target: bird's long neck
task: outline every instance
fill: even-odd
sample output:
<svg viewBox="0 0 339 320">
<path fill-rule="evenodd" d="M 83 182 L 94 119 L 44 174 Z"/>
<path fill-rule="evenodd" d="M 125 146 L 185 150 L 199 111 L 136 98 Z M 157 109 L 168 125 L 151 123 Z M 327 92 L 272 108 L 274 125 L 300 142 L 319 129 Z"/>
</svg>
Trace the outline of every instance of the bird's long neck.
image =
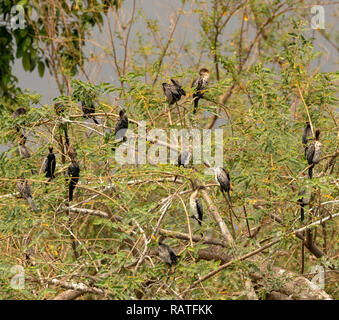
<svg viewBox="0 0 339 320">
<path fill-rule="evenodd" d="M 198 190 L 195 190 L 191 196 L 191 199 L 196 199 L 198 195 Z"/>
<path fill-rule="evenodd" d="M 201 79 L 204 81 L 208 81 L 209 77 L 209 74 L 207 73 L 205 73 L 201 75 Z"/>
</svg>

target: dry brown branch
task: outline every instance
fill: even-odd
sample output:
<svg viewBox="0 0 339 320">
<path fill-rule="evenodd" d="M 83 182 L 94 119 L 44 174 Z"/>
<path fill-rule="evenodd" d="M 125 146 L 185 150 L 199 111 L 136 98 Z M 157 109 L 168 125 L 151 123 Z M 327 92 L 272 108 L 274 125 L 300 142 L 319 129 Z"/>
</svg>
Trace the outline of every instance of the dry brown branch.
<svg viewBox="0 0 339 320">
<path fill-rule="evenodd" d="M 210 214 L 213 219 L 218 225 L 220 229 L 222 235 L 226 242 L 230 244 L 231 246 L 234 244 L 234 240 L 225 223 L 218 211 L 218 210 L 214 204 L 209 196 L 207 191 L 203 189 L 201 192 L 203 196 L 204 199 L 208 205 Z"/>
<path fill-rule="evenodd" d="M 195 242 L 202 242 L 208 244 L 220 246 L 227 248 L 227 243 L 223 241 L 209 237 L 204 237 L 193 235 L 192 236 L 192 241 Z M 182 240 L 190 240 L 190 236 L 187 234 L 179 232 L 171 231 L 172 230 L 159 229 L 159 234 L 172 238 L 174 238 Z"/>
<path fill-rule="evenodd" d="M 183 295 L 189 291 L 193 288 L 198 284 L 212 277 L 216 274 L 218 273 L 229 266 L 233 263 L 247 259 L 255 255 L 280 242 L 280 241 L 282 237 L 279 238 L 253 251 L 238 258 L 232 260 L 220 266 L 220 267 L 204 276 L 194 282 L 191 286 L 184 290 Z M 323 222 L 333 218 L 339 216 L 339 212 L 335 214 L 319 220 L 310 224 L 309 225 L 299 229 L 293 231 L 291 234 L 296 234 L 313 226 L 318 225 Z M 306 280 L 307 280 L 306 284 L 310 287 L 310 282 L 306 279 L 302 277 L 299 278 Z M 322 291 L 322 296 L 328 296 L 327 294 Z M 280 272 L 285 272 L 285 270 L 281 269 L 279 270 L 283 270 Z M 309 290 L 313 292 L 311 288 Z"/>
<path fill-rule="evenodd" d="M 80 296 L 84 294 L 86 292 L 80 291 L 69 289 L 59 294 L 52 299 L 55 300 L 73 300 Z"/>
<path fill-rule="evenodd" d="M 96 294 L 102 296 L 106 298 L 113 298 L 113 295 L 100 288 L 94 287 L 89 286 L 83 283 L 70 282 L 56 279 L 50 279 L 52 280 L 47 280 L 48 283 L 67 289 L 78 291 L 82 293 L 91 293 Z"/>
</svg>

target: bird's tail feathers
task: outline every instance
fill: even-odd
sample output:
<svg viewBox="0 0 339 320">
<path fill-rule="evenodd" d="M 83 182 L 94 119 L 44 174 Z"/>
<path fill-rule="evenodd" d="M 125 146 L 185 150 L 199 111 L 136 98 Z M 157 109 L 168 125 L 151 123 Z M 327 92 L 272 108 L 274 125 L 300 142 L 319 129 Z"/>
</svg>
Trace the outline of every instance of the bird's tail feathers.
<svg viewBox="0 0 339 320">
<path fill-rule="evenodd" d="M 200 224 L 202 224 L 200 219 L 197 218 L 193 215 L 191 215 L 191 218 L 197 221 L 200 226 L 202 225 Z"/>
<path fill-rule="evenodd" d="M 69 201 L 73 201 L 73 193 L 75 188 L 73 184 L 71 183 L 73 182 L 70 182 L 69 189 Z"/>
<path fill-rule="evenodd" d="M 313 175 L 313 169 L 314 165 L 312 165 L 308 170 L 308 174 L 310 179 L 312 179 Z"/>
<path fill-rule="evenodd" d="M 198 106 L 199 98 L 197 97 L 195 97 L 194 101 L 194 105 L 193 114 L 195 114 L 197 110 Z"/>
</svg>

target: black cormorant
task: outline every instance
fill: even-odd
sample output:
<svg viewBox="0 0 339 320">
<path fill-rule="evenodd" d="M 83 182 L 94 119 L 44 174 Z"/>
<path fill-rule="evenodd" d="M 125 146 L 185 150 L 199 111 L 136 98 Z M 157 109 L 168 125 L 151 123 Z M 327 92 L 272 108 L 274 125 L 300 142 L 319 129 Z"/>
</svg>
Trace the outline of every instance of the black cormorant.
<svg viewBox="0 0 339 320">
<path fill-rule="evenodd" d="M 20 107 L 18 108 L 14 111 L 12 115 L 14 119 L 22 115 L 25 115 L 27 113 L 27 109 L 23 107 Z M 15 127 L 17 132 L 20 132 L 20 128 L 17 124 Z M 22 134 L 25 134 L 25 132 L 22 128 Z M 25 123 L 26 122 L 23 122 L 23 126 Z"/>
<path fill-rule="evenodd" d="M 172 84 L 162 83 L 163 90 L 169 104 L 170 105 L 171 105 L 177 102 L 181 99 L 181 96 L 186 96 L 186 94 L 179 83 L 173 79 L 171 79 Z"/>
<path fill-rule="evenodd" d="M 216 167 L 215 169 L 214 167 L 215 179 L 218 184 L 219 184 L 221 192 L 226 192 L 231 205 L 232 201 L 231 203 L 230 190 L 230 176 L 228 172 L 228 171 L 221 167 Z"/>
<path fill-rule="evenodd" d="M 65 108 L 64 105 L 60 102 L 58 102 L 54 104 L 54 109 L 57 115 L 60 116 L 65 112 Z"/>
<path fill-rule="evenodd" d="M 300 220 L 303 221 L 304 221 L 304 208 L 306 204 L 304 201 L 304 198 L 302 197 L 300 198 L 299 198 L 297 202 L 300 206 Z"/>
<path fill-rule="evenodd" d="M 19 142 L 18 151 L 19 156 L 24 159 L 27 159 L 31 157 L 31 153 L 30 152 L 25 144 L 27 139 L 25 135 L 21 134 L 21 137 Z M 31 173 L 33 174 L 37 174 L 37 171 L 35 169 L 31 169 Z"/>
<path fill-rule="evenodd" d="M 68 133 L 68 125 L 67 123 L 63 123 L 61 122 L 59 126 L 60 129 L 64 131 L 66 147 L 68 149 L 70 145 L 70 143 Z M 57 115 L 61 117 L 64 114 L 65 110 L 65 105 L 60 102 L 56 102 L 54 105 L 54 109 Z"/>
<path fill-rule="evenodd" d="M 22 107 L 17 108 L 15 111 L 14 111 L 12 115 L 13 115 L 13 118 L 15 118 L 21 115 L 23 115 L 27 113 L 27 112 L 26 108 Z"/>
<path fill-rule="evenodd" d="M 49 178 L 49 181 L 56 177 L 54 175 L 56 164 L 56 158 L 53 152 L 53 148 L 54 147 L 50 146 L 47 148 L 49 149 L 49 153 L 45 160 L 44 172 L 46 177 Z"/>
<path fill-rule="evenodd" d="M 119 115 L 119 119 L 116 124 L 115 131 L 115 139 L 123 139 L 125 135 L 128 128 L 128 124 L 129 124 L 127 115 L 125 110 L 120 110 Z"/>
<path fill-rule="evenodd" d="M 201 202 L 199 198 L 198 197 L 198 190 L 195 190 L 192 194 L 190 198 L 190 208 L 193 215 L 190 217 L 196 220 L 199 224 L 200 225 L 203 218 L 203 207 Z"/>
<path fill-rule="evenodd" d="M 75 157 L 72 157 L 72 162 L 68 168 L 68 175 L 70 176 L 69 191 L 69 201 L 72 201 L 73 199 L 73 193 L 80 176 L 80 169 L 79 165 L 76 160 Z"/>
<path fill-rule="evenodd" d="M 177 262 L 177 258 L 179 258 L 170 247 L 163 243 L 164 237 L 160 237 L 158 242 L 159 244 L 158 250 L 158 254 L 161 260 L 166 263 L 170 266 L 175 263 Z"/>
<path fill-rule="evenodd" d="M 311 166 L 308 170 L 308 174 L 310 179 L 312 179 L 313 173 L 313 169 L 315 165 L 315 164 L 319 163 L 322 151 L 322 145 L 319 140 L 320 132 L 318 128 L 315 133 L 315 140 L 309 145 L 305 147 L 305 156 L 307 160 L 309 165 L 311 165 Z"/>
<path fill-rule="evenodd" d="M 207 87 L 210 74 L 209 70 L 205 68 L 202 68 L 199 72 L 199 78 L 194 80 L 191 87 L 193 88 L 194 86 L 195 90 L 195 91 L 193 95 L 193 101 L 194 105 L 193 114 L 195 114 L 197 110 L 198 106 L 198 103 L 201 98 L 203 98 L 204 91 L 205 91 Z"/>
<path fill-rule="evenodd" d="M 178 167 L 183 166 L 185 168 L 187 168 L 191 161 L 192 155 L 192 153 L 188 150 L 184 150 L 179 154 L 178 159 L 178 163 L 177 165 Z M 175 176 L 174 181 L 175 182 L 176 182 L 177 176 Z"/>
<path fill-rule="evenodd" d="M 96 118 L 91 114 L 95 113 L 95 106 L 93 102 L 88 103 L 82 102 L 83 117 L 86 118 L 92 118 L 95 123 L 98 124 L 100 123 L 96 120 Z"/>
<path fill-rule="evenodd" d="M 37 211 L 38 211 L 36 206 L 35 205 L 32 197 L 32 193 L 31 188 L 27 181 L 23 178 L 22 178 L 18 180 L 17 184 L 17 188 L 20 194 L 20 197 L 26 199 L 28 202 L 32 210 L 36 212 Z"/>
<path fill-rule="evenodd" d="M 307 138 L 314 136 L 312 135 L 312 131 L 311 126 L 309 122 L 306 122 L 306 126 L 303 131 L 302 138 L 302 142 L 305 146 L 307 144 L 309 140 L 312 140 Z"/>
<path fill-rule="evenodd" d="M 18 152 L 20 156 L 24 159 L 26 158 L 30 158 L 31 156 L 31 155 L 28 149 L 25 144 L 26 144 L 27 137 L 22 134 L 21 133 L 21 137 L 19 143 Z"/>
<path fill-rule="evenodd" d="M 300 197 L 297 201 L 300 207 L 300 220 L 303 221 L 305 216 L 305 206 L 311 204 L 309 203 L 314 201 L 312 200 L 313 196 L 312 192 L 306 188 L 304 189 L 302 189 L 298 194 Z"/>
</svg>

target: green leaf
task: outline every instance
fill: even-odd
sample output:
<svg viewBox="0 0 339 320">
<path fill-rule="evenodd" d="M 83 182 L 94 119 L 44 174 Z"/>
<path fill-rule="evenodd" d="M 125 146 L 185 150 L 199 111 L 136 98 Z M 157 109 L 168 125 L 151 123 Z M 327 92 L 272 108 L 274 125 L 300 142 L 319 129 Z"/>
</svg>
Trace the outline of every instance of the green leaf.
<svg viewBox="0 0 339 320">
<path fill-rule="evenodd" d="M 25 71 L 29 71 L 30 69 L 31 64 L 30 63 L 30 55 L 28 53 L 24 53 L 22 60 L 23 67 Z"/>
<path fill-rule="evenodd" d="M 40 60 L 38 64 L 38 68 L 39 76 L 42 77 L 43 77 L 45 69 L 45 66 L 43 62 L 41 61 Z"/>
</svg>

